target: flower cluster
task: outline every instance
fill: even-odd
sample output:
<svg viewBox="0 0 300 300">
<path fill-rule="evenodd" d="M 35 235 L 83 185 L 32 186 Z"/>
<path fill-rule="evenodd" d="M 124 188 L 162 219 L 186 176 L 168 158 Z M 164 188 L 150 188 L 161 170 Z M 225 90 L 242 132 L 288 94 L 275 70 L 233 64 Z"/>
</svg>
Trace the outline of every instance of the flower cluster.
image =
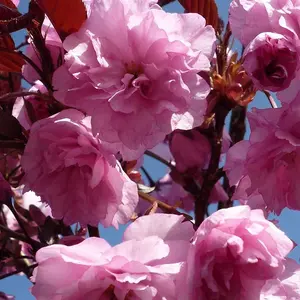
<svg viewBox="0 0 300 300">
<path fill-rule="evenodd" d="M 209 71 L 211 59 L 214 51 L 215 33 L 212 27 L 206 26 L 204 18 L 196 14 L 171 14 L 165 12 L 148 0 L 143 2 L 122 0 L 107 2 L 96 0 L 91 3 L 89 17 L 78 32 L 69 36 L 62 45 L 66 51 L 65 62 L 54 74 L 55 97 L 66 105 L 80 109 L 91 115 L 92 131 L 109 146 L 112 151 L 121 153 L 125 160 L 137 159 L 145 150 L 153 147 L 174 129 L 190 129 L 201 124 L 204 117 L 206 105 L 205 99 L 210 90 L 209 84 L 200 76 L 198 72 Z"/>
<path fill-rule="evenodd" d="M 38 251 L 36 256 L 39 267 L 35 270 L 33 279 L 35 283 L 32 292 L 36 299 L 113 299 L 249 299 L 263 299 L 268 296 L 275 297 L 285 293 L 287 297 L 279 299 L 291 299 L 297 290 L 288 284 L 300 276 L 300 268 L 296 263 L 285 258 L 293 247 L 293 243 L 273 224 L 264 218 L 262 210 L 251 210 L 247 205 L 218 211 L 202 223 L 195 233 L 189 222 L 183 222 L 183 217 L 161 214 L 141 217 L 126 229 L 122 244 L 112 247 L 102 238 L 90 238 L 74 246 L 55 245 L 44 248 Z"/>
<path fill-rule="evenodd" d="M 276 92 L 286 89 L 291 84 L 292 80 L 298 77 L 299 69 L 299 52 L 300 32 L 297 24 L 298 10 L 298 6 L 297 1 L 279 1 L 273 0 L 265 1 L 251 0 L 247 1 L 239 0 L 233 0 L 230 7 L 230 23 L 234 36 L 239 39 L 245 48 L 244 55 L 244 66 L 249 75 L 253 80 L 258 89 L 264 89 Z"/>
<path fill-rule="evenodd" d="M 30 291 L 37 300 L 97 300 L 102 299 L 139 300 L 300 300 L 300 264 L 288 257 L 297 246 L 279 227 L 277 220 L 270 220 L 270 212 L 279 216 L 285 208 L 299 211 L 300 133 L 300 2 L 296 0 L 231 0 L 228 25 L 223 27 L 215 1 L 179 1 L 185 8 L 185 13 L 169 13 L 162 8 L 173 0 L 41 0 L 31 1 L 25 15 L 18 10 L 19 1 L 5 0 L 0 3 L 0 114 L 0 280 L 17 273 L 26 276 L 32 283 Z M 262 91 L 269 108 L 246 110 L 258 91 Z M 25 42 L 16 46 L 10 33 L 25 28 L 28 33 Z M 110 244 L 104 237 L 106 233 L 124 230 L 122 242 Z M 0 292 L 0 299 L 13 299 L 10 295 Z M 242 50 L 236 49 L 235 37 L 241 42 Z M 26 88 L 20 87 L 22 78 L 26 83 Z"/>
</svg>

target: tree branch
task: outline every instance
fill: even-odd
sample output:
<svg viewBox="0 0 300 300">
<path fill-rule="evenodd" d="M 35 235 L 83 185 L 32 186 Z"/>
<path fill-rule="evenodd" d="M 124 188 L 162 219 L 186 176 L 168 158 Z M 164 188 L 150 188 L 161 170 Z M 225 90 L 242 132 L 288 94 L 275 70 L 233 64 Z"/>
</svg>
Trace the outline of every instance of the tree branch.
<svg viewBox="0 0 300 300">
<path fill-rule="evenodd" d="M 148 194 L 139 191 L 139 196 L 146 201 L 152 204 L 152 205 L 156 203 L 157 203 L 158 207 L 162 209 L 163 211 L 167 213 L 179 215 L 183 215 L 186 219 L 190 221 L 194 219 L 189 215 L 184 213 L 182 213 L 180 212 L 173 207 L 155 198 Z"/>
<path fill-rule="evenodd" d="M 198 228 L 203 221 L 207 210 L 208 202 L 211 192 L 213 188 L 216 183 L 220 178 L 218 173 L 219 167 L 220 155 L 221 157 L 223 129 L 226 117 L 231 108 L 225 105 L 230 102 L 224 96 L 220 96 L 222 97 L 219 102 L 215 109 L 215 124 L 213 132 L 213 136 L 211 140 L 211 156 L 208 169 L 206 173 L 204 174 L 204 178 L 200 192 L 196 197 L 195 206 L 195 227 Z"/>
<path fill-rule="evenodd" d="M 144 154 L 157 160 L 169 167 L 171 170 L 174 169 L 176 168 L 171 164 L 172 163 L 168 161 L 156 154 L 155 153 L 148 150 L 146 150 Z"/>
<path fill-rule="evenodd" d="M 13 92 L 5 94 L 1 96 L 0 97 L 0 103 L 8 102 L 11 100 L 13 100 L 18 97 L 35 96 L 45 99 L 46 101 L 53 100 L 53 98 L 52 97 L 47 95 L 48 94 L 42 94 L 41 92 L 27 91 L 19 91 L 17 92 Z"/>
<path fill-rule="evenodd" d="M 34 264 L 33 264 L 24 268 L 16 270 L 10 273 L 4 274 L 0 276 L 0 280 L 1 280 L 8 277 L 15 275 L 19 273 L 27 271 L 27 269 L 31 269 L 36 267 L 39 265 L 36 263 Z"/>
</svg>

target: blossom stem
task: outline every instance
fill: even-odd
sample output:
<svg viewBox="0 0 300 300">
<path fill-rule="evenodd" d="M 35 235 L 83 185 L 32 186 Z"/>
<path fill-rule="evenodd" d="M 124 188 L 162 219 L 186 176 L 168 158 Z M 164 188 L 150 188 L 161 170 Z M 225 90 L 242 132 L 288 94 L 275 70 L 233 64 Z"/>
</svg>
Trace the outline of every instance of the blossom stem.
<svg viewBox="0 0 300 300">
<path fill-rule="evenodd" d="M 12 276 L 25 271 L 24 269 L 20 269 L 16 270 L 12 272 L 5 274 L 4 274 L 0 276 L 0 280 L 1 280 L 8 277 Z M 31 265 L 30 264 L 27 268 L 26 266 L 26 269 L 31 269 L 36 267 L 39 265 L 36 263 Z"/>
<path fill-rule="evenodd" d="M 268 91 L 264 91 L 264 93 L 268 99 L 270 104 L 272 107 L 273 108 L 278 108 L 278 107 L 275 101 L 271 95 Z"/>
<path fill-rule="evenodd" d="M 146 150 L 144 154 L 157 160 L 169 167 L 171 170 L 175 168 L 174 167 L 171 163 L 171 162 L 168 161 L 151 151 L 147 150 Z"/>
<path fill-rule="evenodd" d="M 215 109 L 215 125 L 212 129 L 211 148 L 211 156 L 208 169 L 204 176 L 204 177 L 201 189 L 198 195 L 196 195 L 195 208 L 195 227 L 198 228 L 203 221 L 205 217 L 207 211 L 208 201 L 212 190 L 217 181 L 220 179 L 219 168 L 219 163 L 221 154 L 222 146 L 222 142 L 223 130 L 226 117 L 231 109 L 227 104 L 228 104 L 227 98 L 223 98 L 219 103 Z"/>
<path fill-rule="evenodd" d="M 146 201 L 152 204 L 152 205 L 156 205 L 157 204 L 159 208 L 161 208 L 164 212 L 179 215 L 183 215 L 186 219 L 190 221 L 193 219 L 190 215 L 183 213 L 180 212 L 173 207 L 159 200 L 148 194 L 139 191 L 139 196 Z"/>
<path fill-rule="evenodd" d="M 39 93 L 41 92 L 27 91 L 19 91 L 17 92 L 13 92 L 5 94 L 1 96 L 0 97 L 0 101 L 1 103 L 8 102 L 11 100 L 15 100 L 15 98 L 19 97 L 32 96 L 36 96 L 40 98 L 42 98 L 47 101 L 52 100 L 53 100 L 53 98 L 45 94 Z"/>
</svg>

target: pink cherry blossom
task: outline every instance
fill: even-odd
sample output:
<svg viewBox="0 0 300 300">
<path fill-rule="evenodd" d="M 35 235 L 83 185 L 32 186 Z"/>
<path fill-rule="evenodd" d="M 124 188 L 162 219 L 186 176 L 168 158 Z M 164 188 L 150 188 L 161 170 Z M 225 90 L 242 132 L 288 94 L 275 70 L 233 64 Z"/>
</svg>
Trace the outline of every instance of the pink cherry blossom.
<svg viewBox="0 0 300 300">
<path fill-rule="evenodd" d="M 186 259 L 190 239 L 194 233 L 191 222 L 183 222 L 184 218 L 180 216 L 161 214 L 156 214 L 148 216 L 141 217 L 129 226 L 124 234 L 123 242 L 116 246 L 112 247 L 102 238 L 89 238 L 79 244 L 72 246 L 54 245 L 40 249 L 37 253 L 36 258 L 39 265 L 34 272 L 34 278 L 35 284 L 32 289 L 32 294 L 39 300 L 44 299 L 78 300 L 87 299 L 91 300 L 106 299 L 166 299 L 171 300 L 176 298 L 175 281 Z"/>
<path fill-rule="evenodd" d="M 296 76 L 295 77 L 292 81 L 288 88 L 277 93 L 276 96 L 279 101 L 283 104 L 288 104 L 292 102 L 297 96 L 300 90 L 299 84 L 300 78 L 300 72 L 297 72 Z"/>
<path fill-rule="evenodd" d="M 240 206 L 219 210 L 206 219 L 200 226 L 196 232 L 192 242 L 187 262 L 186 272 L 183 277 L 186 284 L 186 289 L 180 284 L 179 289 L 180 299 L 199 299 L 203 300 L 220 299 L 228 300 L 235 299 L 251 300 L 259 298 L 262 289 L 268 280 L 280 278 L 285 270 L 285 257 L 290 252 L 293 247 L 292 241 L 270 221 L 266 220 L 261 210 L 252 210 L 247 206 Z"/>
<path fill-rule="evenodd" d="M 154 1 L 122 0 L 101 1 L 95 0 L 88 5 L 89 17 L 78 32 L 67 37 L 63 44 L 66 51 L 65 62 L 54 74 L 53 82 L 56 90 L 55 97 L 66 105 L 79 108 L 92 116 L 92 131 L 109 145 L 112 151 L 120 152 L 125 160 L 137 159 L 145 150 L 153 147 L 174 129 L 190 129 L 201 124 L 206 108 L 206 97 L 210 90 L 210 86 L 198 73 L 202 71 L 209 71 L 215 40 L 215 34 L 212 26 L 205 26 L 205 19 L 197 14 L 173 14 L 165 12 Z"/>
<path fill-rule="evenodd" d="M 251 129 L 251 133 L 249 142 L 242 142 L 235 145 L 230 150 L 231 154 L 228 158 L 226 169 L 230 169 L 231 184 L 236 184 L 239 179 L 248 175 L 251 184 L 246 189 L 247 194 L 250 195 L 257 190 L 261 194 L 268 208 L 278 214 L 286 207 L 293 209 L 300 210 L 300 203 L 298 199 L 300 194 L 299 185 L 297 179 L 300 168 L 299 129 L 300 106 L 297 103 L 299 98 L 299 94 L 292 106 L 287 106 L 277 109 L 270 109 L 258 110 L 248 114 Z M 246 155 L 244 162 L 236 164 L 236 167 L 232 167 L 235 162 L 237 156 Z M 242 151 L 241 143 L 246 146 Z M 229 162 L 231 167 L 227 167 Z"/>
<path fill-rule="evenodd" d="M 138 197 L 136 184 L 131 181 L 118 165 L 114 156 L 108 153 L 103 147 L 100 140 L 91 134 L 90 125 L 90 118 L 85 118 L 81 112 L 69 109 L 43 120 L 38 121 L 32 126 L 30 136 L 22 158 L 22 166 L 25 172 L 24 180 L 25 190 L 32 190 L 45 202 L 49 204 L 52 210 L 53 217 L 57 219 L 63 219 L 66 224 L 79 222 L 83 225 L 90 224 L 95 226 L 100 222 L 105 226 L 113 225 L 118 228 L 118 224 L 128 222 L 138 201 Z"/>
<path fill-rule="evenodd" d="M 266 206 L 266 204 L 261 194 L 256 190 L 249 194 L 248 195 L 247 191 L 251 186 L 251 181 L 248 175 L 244 175 L 245 173 L 245 162 L 247 158 L 247 154 L 250 144 L 248 140 L 245 140 L 238 143 L 233 147 L 229 149 L 224 167 L 230 186 L 235 186 L 235 190 L 232 196 L 232 200 L 239 200 L 241 204 L 246 204 L 252 209 L 263 209 L 266 213 L 270 210 Z"/>
<path fill-rule="evenodd" d="M 42 34 L 45 39 L 45 44 L 52 58 L 52 62 L 47 61 L 48 64 L 52 63 L 53 71 L 58 68 L 62 61 L 63 57 L 63 49 L 61 40 L 47 16 L 46 15 L 41 29 Z M 26 80 L 32 83 L 40 79 L 40 76 L 34 68 L 30 64 L 26 64 L 23 68 L 23 74 Z M 26 50 L 26 54 L 36 65 L 42 71 L 42 60 L 34 46 L 30 43 Z"/>
<path fill-rule="evenodd" d="M 286 259 L 285 264 L 285 270 L 278 279 L 274 279 L 268 280 L 262 290 L 260 300 L 295 300 L 300 299 L 300 290 L 299 286 L 300 276 L 300 265 L 291 259 Z"/>
<path fill-rule="evenodd" d="M 227 153 L 231 145 L 232 141 L 230 136 L 229 133 L 226 128 L 223 129 L 222 144 L 222 152 L 223 154 Z"/>
<path fill-rule="evenodd" d="M 257 89 L 268 90 L 275 92 L 286 89 L 294 78 L 299 67 L 299 55 L 294 44 L 290 40 L 279 34 L 269 32 L 267 33 L 262 33 L 253 39 L 247 47 L 244 53 L 244 61 L 243 65 L 248 74 L 252 79 Z"/>
<path fill-rule="evenodd" d="M 237 185 L 243 176 L 245 168 L 245 163 L 247 156 L 247 154 L 250 144 L 248 140 L 244 140 L 239 142 L 229 149 L 229 150 L 226 156 L 226 162 L 224 166 L 224 170 L 226 171 L 227 178 L 228 176 L 230 186 L 234 186 Z"/>
<path fill-rule="evenodd" d="M 291 11 L 297 7 L 296 1 L 279 0 L 233 0 L 230 5 L 229 18 L 230 23 L 233 35 L 240 40 L 242 44 L 246 46 L 259 34 L 265 32 L 274 32 L 295 37 L 295 23 L 292 22 L 291 17 Z M 294 14 L 296 19 L 299 14 L 295 11 Z"/>
</svg>

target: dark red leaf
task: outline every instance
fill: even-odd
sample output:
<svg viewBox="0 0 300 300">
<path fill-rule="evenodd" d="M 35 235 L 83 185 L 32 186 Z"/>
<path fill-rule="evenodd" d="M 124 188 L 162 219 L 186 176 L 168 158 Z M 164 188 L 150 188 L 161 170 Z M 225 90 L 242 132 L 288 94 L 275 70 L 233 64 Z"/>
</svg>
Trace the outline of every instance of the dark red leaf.
<svg viewBox="0 0 300 300">
<path fill-rule="evenodd" d="M 0 1 L 0 20 L 9 20 L 13 18 L 17 17 L 21 15 L 19 11 L 15 8 L 11 8 L 6 6 L 2 4 L 1 5 L 1 0 Z"/>
<path fill-rule="evenodd" d="M 86 10 L 82 0 L 35 0 L 41 9 L 49 18 L 62 40 L 66 38 L 70 34 L 78 31 L 84 21 L 86 20 L 87 16 Z"/>
<path fill-rule="evenodd" d="M 21 85 L 21 77 L 17 74 L 12 73 L 3 71 L 4 70 L 0 70 L 0 96 L 5 94 L 19 90 L 19 89 Z M 13 50 L 15 46 L 13 41 L 10 35 L 4 35 L 0 36 L 0 47 L 1 47 Z"/>
<path fill-rule="evenodd" d="M 16 9 L 16 7 L 14 3 L 10 0 L 0 0 L 0 4 L 1 4 L 7 7 L 12 9 Z"/>
<path fill-rule="evenodd" d="M 17 119 L 10 114 L 10 113 L 0 110 L 0 136 L 12 139 L 22 137 L 22 127 Z"/>
<path fill-rule="evenodd" d="M 206 20 L 207 25 L 211 25 L 215 30 L 217 30 L 219 25 L 219 19 L 217 6 L 215 0 L 179 0 L 179 1 L 183 7 L 184 7 L 187 12 L 197 13 L 203 16 Z"/>
<path fill-rule="evenodd" d="M 0 71 L 5 72 L 21 72 L 21 69 L 25 62 L 21 55 L 14 51 L 15 47 L 13 40 L 9 34 L 0 36 Z"/>
<path fill-rule="evenodd" d="M 20 54 L 12 50 L 9 50 L 4 48 L 0 48 L 0 71 L 9 72 L 19 72 L 20 74 L 23 65 L 25 64 L 24 60 Z"/>
</svg>

